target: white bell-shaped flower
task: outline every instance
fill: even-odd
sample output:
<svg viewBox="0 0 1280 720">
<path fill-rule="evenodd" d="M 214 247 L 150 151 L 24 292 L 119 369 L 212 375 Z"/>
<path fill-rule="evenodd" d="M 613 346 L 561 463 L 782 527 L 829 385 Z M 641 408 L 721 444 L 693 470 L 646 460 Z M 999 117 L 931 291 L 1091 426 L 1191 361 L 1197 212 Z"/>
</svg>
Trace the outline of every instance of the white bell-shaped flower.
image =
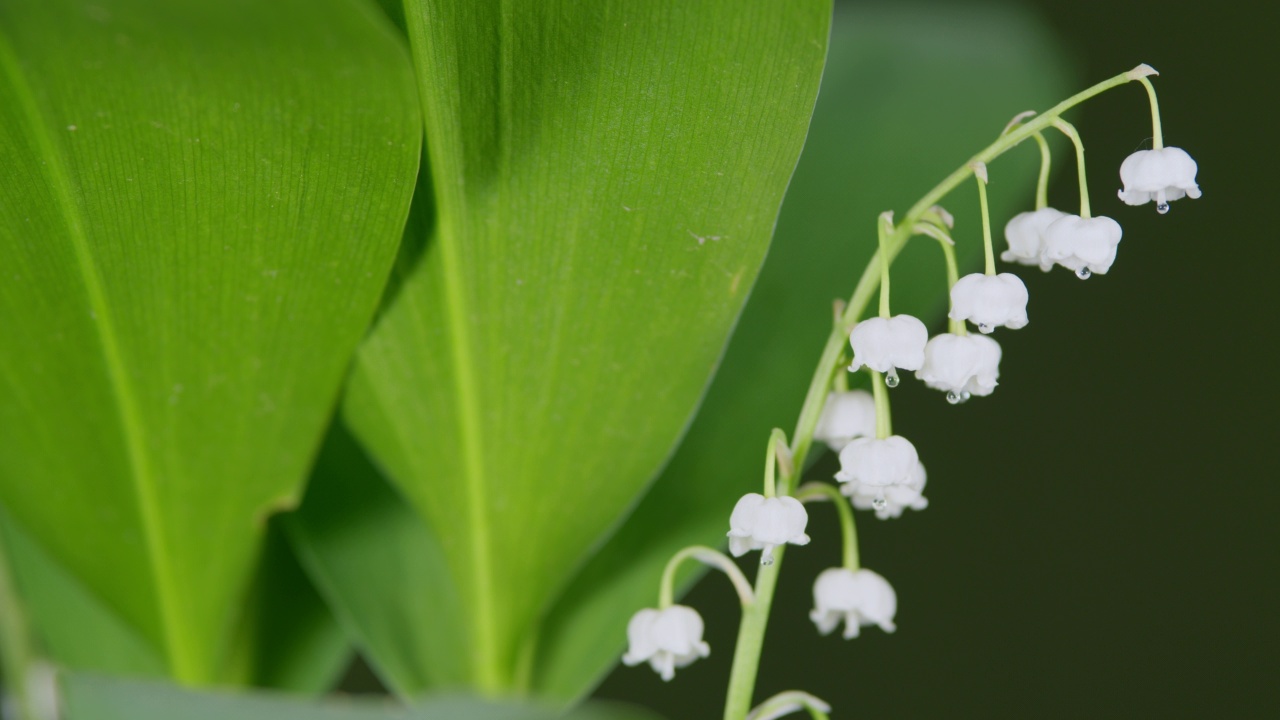
<svg viewBox="0 0 1280 720">
<path fill-rule="evenodd" d="M 843 620 L 845 624 L 844 639 L 850 639 L 858 637 L 860 626 L 878 625 L 884 632 L 893 633 L 896 629 L 894 622 L 897 606 L 896 594 L 885 578 L 870 570 L 865 569 L 829 568 L 820 574 L 814 584 L 814 607 L 809 616 L 822 634 L 830 634 Z"/>
<path fill-rule="evenodd" d="M 959 335 L 944 333 L 932 337 L 926 346 L 924 366 L 915 375 L 929 387 L 947 392 L 947 400 L 953 404 L 966 400 L 971 396 L 988 396 L 997 385 L 1002 350 L 994 339 L 981 335 Z"/>
<path fill-rule="evenodd" d="M 870 438 L 853 439 L 839 454 L 841 469 L 834 477 L 841 482 L 857 482 L 862 486 L 877 488 L 909 484 L 919 462 L 918 454 L 911 442 L 900 436 L 894 435 L 884 439 Z"/>
<path fill-rule="evenodd" d="M 874 317 L 859 322 L 853 329 L 849 337 L 854 356 L 850 367 L 850 371 L 865 366 L 877 372 L 890 374 L 891 378 L 888 382 L 891 387 L 897 383 L 895 369 L 918 370 L 924 362 L 923 351 L 928 339 L 928 332 L 924 324 L 917 318 L 904 314 L 888 318 Z"/>
<path fill-rule="evenodd" d="M 785 544 L 806 545 L 810 539 L 805 533 L 807 522 L 807 512 L 799 501 L 789 496 L 767 498 L 757 493 L 750 493 L 740 498 L 730 517 L 729 548 L 733 556 L 738 557 L 752 550 L 762 549 L 762 564 L 771 564 L 773 560 L 772 551 L 775 546 Z"/>
<path fill-rule="evenodd" d="M 1118 191 L 1119 198 L 1127 204 L 1135 206 L 1154 200 L 1158 211 L 1162 214 L 1168 212 L 1170 202 L 1186 197 L 1199 198 L 1202 194 L 1196 182 L 1197 164 L 1184 150 L 1176 147 L 1166 147 L 1157 149 L 1138 151 L 1127 157 L 1120 166 L 1120 175 L 1125 188 Z"/>
<path fill-rule="evenodd" d="M 915 471 L 907 484 L 884 487 L 867 486 L 854 480 L 841 485 L 841 492 L 850 498 L 853 507 L 860 510 L 874 510 L 876 517 L 882 520 L 899 518 L 906 509 L 919 511 L 928 508 L 928 500 L 922 495 L 928 478 L 923 464 L 917 462 Z"/>
<path fill-rule="evenodd" d="M 1044 232 L 1048 225 L 1067 214 L 1054 208 L 1046 207 L 1038 210 L 1020 213 L 1012 218 L 1006 225 L 1004 233 L 1009 249 L 1001 253 L 1001 259 L 1005 262 L 1011 262 L 1027 265 L 1041 265 L 1044 271 L 1050 268 L 1043 266 L 1041 258 L 1044 246 Z"/>
<path fill-rule="evenodd" d="M 685 667 L 697 659 L 709 655 L 710 647 L 702 639 L 704 623 L 697 611 L 687 606 L 673 605 L 661 610 L 649 608 L 638 611 L 629 622 L 627 631 L 629 648 L 622 658 L 625 665 L 632 666 L 647 661 L 665 682 L 672 679 L 675 669 Z"/>
<path fill-rule="evenodd" d="M 874 400 L 869 392 L 862 390 L 851 390 L 829 394 L 814 432 L 814 438 L 827 444 L 833 451 L 838 452 L 854 438 L 875 435 L 876 420 Z"/>
<path fill-rule="evenodd" d="M 990 276 L 978 272 L 961 277 L 951 289 L 951 309 L 949 317 L 955 320 L 974 322 L 982 333 L 989 333 L 999 325 L 1015 330 L 1028 325 L 1027 306 L 1029 295 L 1024 283 L 1014 274 L 1006 273 Z"/>
<path fill-rule="evenodd" d="M 1083 280 L 1095 273 L 1106 274 L 1115 259 L 1118 245 L 1122 237 L 1122 230 L 1119 224 L 1111 218 L 1101 216 L 1089 218 L 1083 218 L 1077 215 L 1067 215 L 1052 223 L 1045 230 L 1044 266 L 1059 265 L 1071 270 Z"/>
</svg>

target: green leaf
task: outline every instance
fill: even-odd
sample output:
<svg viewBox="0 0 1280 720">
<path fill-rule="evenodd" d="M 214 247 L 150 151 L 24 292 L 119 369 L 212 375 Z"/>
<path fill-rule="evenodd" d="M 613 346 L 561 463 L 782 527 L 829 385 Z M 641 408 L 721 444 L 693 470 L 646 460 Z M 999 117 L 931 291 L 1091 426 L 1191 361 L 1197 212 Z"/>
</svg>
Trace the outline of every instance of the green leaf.
<svg viewBox="0 0 1280 720">
<path fill-rule="evenodd" d="M 467 720 L 658 720 L 657 716 L 641 709 L 611 704 L 592 704 L 564 715 L 545 708 L 507 703 L 492 703 L 461 697 L 430 698 L 410 709 L 383 702 L 351 699 L 303 700 L 265 694 L 230 694 L 196 693 L 163 683 L 116 680 L 74 673 L 61 679 L 64 716 L 67 720 L 244 720 L 457 720 L 463 718 Z"/>
<path fill-rule="evenodd" d="M 681 546 L 722 543 L 733 504 L 743 493 L 760 491 L 762 455 L 772 426 L 791 431 L 831 324 L 833 299 L 848 297 L 876 246 L 876 215 L 887 209 L 902 211 L 993 139 L 1017 111 L 1048 106 L 1067 95 L 1066 64 L 1048 29 L 1019 11 L 1003 8 L 896 6 L 845 8 L 836 16 L 829 60 L 809 139 L 780 218 L 777 241 L 696 421 L 665 472 L 626 523 L 580 573 L 547 618 L 534 676 L 534 688 L 546 695 L 571 701 L 588 691 L 624 650 L 626 622 L 637 609 L 654 604 L 663 565 Z M 940 320 L 946 296 L 944 266 L 935 240 L 915 239 L 893 266 L 893 310 Z M 1038 156 L 1034 146 L 1017 150 L 992 165 L 990 192 L 996 228 L 1032 201 Z M 975 189 L 970 183 L 944 202 L 956 217 L 955 236 L 960 263 L 976 267 L 983 243 Z M 737 623 L 736 618 L 708 618 L 709 623 Z M 797 552 L 836 552 L 814 547 Z"/>
<path fill-rule="evenodd" d="M 232 651 L 220 682 L 288 690 L 318 695 L 334 686 L 352 657 L 351 646 L 344 632 L 314 588 L 293 554 L 280 526 L 278 515 L 271 523 L 233 642 Z"/>
<path fill-rule="evenodd" d="M 343 426 L 335 423 L 322 448 L 300 509 L 282 518 L 304 567 L 383 682 L 403 698 L 416 695 L 428 688 L 457 688 L 466 685 L 469 657 L 467 638 L 458 623 L 462 610 L 438 542 L 411 508 L 388 486 Z"/>
<path fill-rule="evenodd" d="M 422 255 L 409 266 L 374 332 L 361 349 L 343 411 L 351 428 L 442 543 L 448 578 L 458 589 L 470 660 L 469 682 L 489 690 L 521 684 L 517 665 L 529 659 L 538 615 L 635 499 L 670 453 L 699 401 L 763 259 L 783 194 L 805 135 L 825 54 L 830 0 L 757 3 L 611 0 L 480 3 L 457 0 L 410 0 L 405 11 L 425 112 L 430 163 L 436 218 Z M 394 648 L 366 646 L 375 660 Z"/>
<path fill-rule="evenodd" d="M 346 0 L 99 0 L 10 0 L 0 5 L 0 264 L 0 504 L 67 583 L 87 596 L 46 621 L 79 624 L 90 600 L 119 632 L 89 635 L 105 646 L 80 648 L 88 666 L 133 672 L 150 663 L 114 664 L 122 654 L 157 657 L 167 672 L 187 682 L 210 682 L 220 675 L 271 511 L 294 503 L 354 348 L 369 321 L 394 256 L 418 164 L 421 129 L 406 52 L 393 30 L 372 7 Z M 127 634 L 139 641 L 126 652 L 106 646 Z"/>
</svg>

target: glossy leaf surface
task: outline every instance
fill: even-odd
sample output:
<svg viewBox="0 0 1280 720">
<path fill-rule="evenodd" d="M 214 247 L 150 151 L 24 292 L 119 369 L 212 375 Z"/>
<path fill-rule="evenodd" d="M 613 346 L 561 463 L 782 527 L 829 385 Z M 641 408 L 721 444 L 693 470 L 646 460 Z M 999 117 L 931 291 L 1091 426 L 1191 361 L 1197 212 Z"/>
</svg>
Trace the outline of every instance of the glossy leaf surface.
<svg viewBox="0 0 1280 720">
<path fill-rule="evenodd" d="M 421 128 L 406 51 L 390 26 L 371 7 L 345 0 L 176 0 L 160 3 L 137 0 L 13 0 L 0 4 L 0 232 L 0 496 L 9 519 L 56 568 L 49 571 L 82 591 L 115 638 L 130 635 L 127 667 L 109 635 L 89 633 L 102 647 L 78 647 L 75 664 L 132 672 L 157 666 L 189 683 L 221 677 L 271 511 L 292 505 L 334 402 L 345 367 L 375 308 L 397 246 L 418 165 Z M 97 624 L 90 614 L 56 622 Z"/>
<path fill-rule="evenodd" d="M 428 150 L 435 218 L 411 224 L 407 243 L 426 246 L 407 257 L 388 306 L 361 351 L 343 410 L 347 422 L 422 520 L 440 537 L 447 579 L 457 589 L 463 631 L 469 659 L 468 682 L 489 690 L 523 684 L 539 614 L 653 477 L 686 426 L 707 384 L 762 262 L 781 200 L 806 132 L 825 53 L 831 8 L 827 0 L 756 3 L 659 1 L 474 3 L 455 0 L 410 0 L 405 11 L 426 121 Z M 397 647 L 366 646 L 375 663 L 408 667 L 409 662 L 379 660 Z M 421 675 L 400 685 L 426 685 Z"/>
</svg>

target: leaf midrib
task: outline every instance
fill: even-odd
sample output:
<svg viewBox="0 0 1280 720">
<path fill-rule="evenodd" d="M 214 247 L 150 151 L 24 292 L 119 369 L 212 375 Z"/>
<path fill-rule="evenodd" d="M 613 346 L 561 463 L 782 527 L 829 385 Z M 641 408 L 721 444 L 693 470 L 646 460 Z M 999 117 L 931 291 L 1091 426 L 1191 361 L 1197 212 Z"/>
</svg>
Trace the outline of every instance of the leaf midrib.
<svg viewBox="0 0 1280 720">
<path fill-rule="evenodd" d="M 66 224 L 92 313 L 117 409 L 139 510 L 143 533 L 153 577 L 165 646 L 164 650 L 174 676 L 183 682 L 198 682 L 202 677 L 183 634 L 177 615 L 178 602 L 170 570 L 171 563 L 161 524 L 153 472 L 144 445 L 145 433 L 135 391 L 130 382 L 116 336 L 115 325 L 72 191 L 69 177 L 57 148 L 5 33 L 0 30 L 0 67 L 8 76 L 22 114 L 28 121 L 31 137 L 44 161 L 44 167 L 62 219 Z"/>
<path fill-rule="evenodd" d="M 504 689 L 499 659 L 494 598 L 493 570 L 477 379 L 474 372 L 473 342 L 466 312 L 466 294 L 462 272 L 464 264 L 458 244 L 465 235 L 466 217 L 465 197 L 458 197 L 456 208 L 448 196 L 456 177 L 444 170 L 446 153 L 457 150 L 462 142 L 446 128 L 432 93 L 430 74 L 419 71 L 418 75 L 426 138 L 427 156 L 438 210 L 436 236 L 441 255 L 442 283 L 450 358 L 453 365 L 458 428 L 462 446 L 462 480 L 465 490 L 471 567 L 468 573 L 474 605 L 470 613 L 475 652 L 471 653 L 473 679 L 481 691 L 495 693 Z M 419 53 L 433 52 L 420 46 L 428 37 L 422 12 L 406 12 L 415 66 L 430 62 Z M 444 148 L 445 152 L 432 152 L 432 148 Z M 444 111 L 451 109 L 445 102 Z"/>
</svg>

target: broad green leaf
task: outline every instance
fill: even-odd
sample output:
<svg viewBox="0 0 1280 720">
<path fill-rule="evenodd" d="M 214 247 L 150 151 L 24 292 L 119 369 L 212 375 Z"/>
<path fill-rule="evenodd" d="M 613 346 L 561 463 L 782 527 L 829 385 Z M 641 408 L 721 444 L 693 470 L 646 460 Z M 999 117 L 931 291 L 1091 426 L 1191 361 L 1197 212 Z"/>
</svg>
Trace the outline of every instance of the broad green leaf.
<svg viewBox="0 0 1280 720">
<path fill-rule="evenodd" d="M 322 447 L 301 508 L 283 518 L 305 569 L 384 683 L 404 698 L 418 694 L 427 688 L 457 688 L 466 685 L 470 656 L 466 637 L 458 622 L 462 611 L 438 542 L 411 508 L 390 488 L 341 424 L 335 424 Z"/>
<path fill-rule="evenodd" d="M 1064 63 L 1046 28 L 1019 12 L 994 7 L 897 6 L 844 8 L 837 14 L 828 64 L 808 141 L 782 213 L 773 250 L 696 421 L 665 472 L 627 521 L 578 576 L 548 618 L 534 672 L 534 686 L 543 694 L 570 700 L 588 691 L 624 650 L 627 618 L 638 608 L 654 604 L 662 567 L 671 555 L 686 544 L 721 544 L 734 503 L 744 492 L 759 492 L 763 454 L 771 427 L 792 428 L 831 324 L 833 299 L 847 297 L 876 246 L 875 219 L 882 210 L 906 208 L 998 134 L 1012 115 L 1029 108 L 1045 108 L 1068 94 Z M 893 267 L 893 310 L 941 320 L 946 295 L 943 261 L 934 240 L 915 239 Z M 1031 203 L 1039 156 L 1033 146 L 1017 149 L 992 165 L 990 190 L 996 226 Z M 961 262 L 976 267 L 982 243 L 975 187 L 964 187 L 944 203 L 956 216 L 955 238 Z M 803 552 L 839 553 L 829 548 L 808 547 Z M 706 619 L 736 626 L 737 617 Z"/>
<path fill-rule="evenodd" d="M 98 0 L 6 0 L 0 13 L 0 269 L 0 504 L 67 583 L 89 596 L 114 629 L 76 652 L 86 666 L 136 672 L 140 664 L 114 665 L 120 654 L 155 656 L 169 673 L 188 682 L 209 682 L 220 676 L 271 511 L 293 505 L 353 350 L 374 310 L 397 245 L 418 164 L 421 129 L 406 52 L 393 30 L 372 7 L 347 0 Z M 126 634 L 139 641 L 125 652 L 108 646 Z M 49 614 L 62 624 L 94 623 L 96 619 Z"/>
<path fill-rule="evenodd" d="M 303 700 L 266 694 L 196 693 L 163 683 L 118 680 L 83 674 L 74 674 L 61 679 L 61 696 L 66 720 L 294 720 L 509 720 L 658 720 L 657 716 L 641 709 L 611 704 L 591 704 L 564 715 L 545 708 L 507 703 L 493 703 L 461 697 L 430 698 L 410 709 L 382 701 L 349 699 Z"/>
<path fill-rule="evenodd" d="M 408 267 L 370 339 L 362 346 L 344 407 L 346 421 L 420 517 L 439 535 L 450 582 L 458 591 L 471 664 L 468 681 L 489 690 L 518 684 L 517 660 L 534 639 L 537 616 L 652 478 L 692 416 L 764 257 L 781 199 L 806 132 L 824 58 L 831 9 L 829 0 L 747 3 L 731 0 L 630 2 L 409 0 L 404 7 L 426 121 L 430 179 L 420 190 L 434 193 L 436 217 L 422 255 Z M 367 646 L 375 660 L 388 648 Z"/>
<path fill-rule="evenodd" d="M 0 508 L 0 543 L 6 551 L 16 586 L 23 599 L 28 621 L 42 649 L 65 666 L 100 672 L 111 672 L 135 676 L 162 676 L 166 673 L 162 654 L 144 639 L 135 628 L 124 621 L 81 583 L 73 574 L 51 557 L 36 543 Z"/>
<path fill-rule="evenodd" d="M 294 556 L 280 526 L 278 516 L 272 520 L 235 634 L 229 660 L 219 682 L 288 690 L 316 695 L 328 690 L 337 682 L 353 656 L 349 641 Z"/>
</svg>

